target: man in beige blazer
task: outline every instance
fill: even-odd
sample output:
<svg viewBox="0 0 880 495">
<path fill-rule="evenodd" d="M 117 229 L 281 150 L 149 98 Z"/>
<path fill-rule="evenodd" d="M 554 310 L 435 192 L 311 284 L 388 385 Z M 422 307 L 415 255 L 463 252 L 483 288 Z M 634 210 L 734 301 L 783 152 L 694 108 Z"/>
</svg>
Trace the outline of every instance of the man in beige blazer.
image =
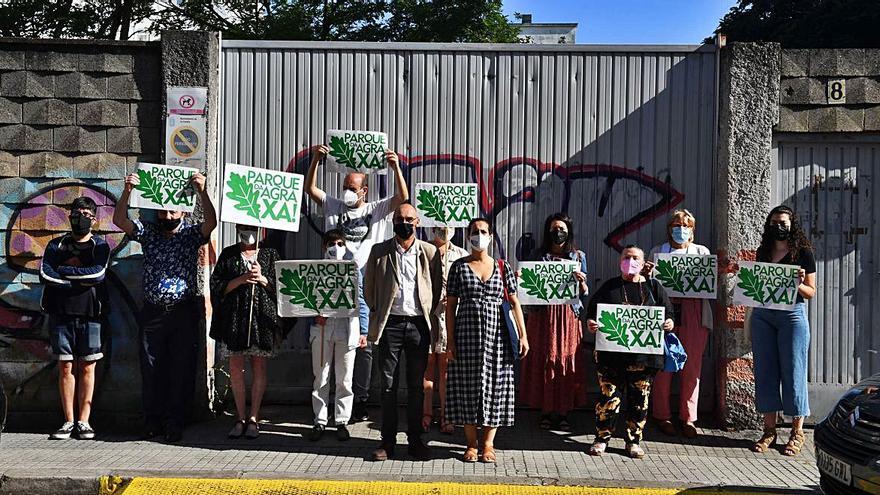
<svg viewBox="0 0 880 495">
<path fill-rule="evenodd" d="M 430 450 L 422 440 L 421 418 L 424 395 L 422 382 L 426 367 L 431 339 L 429 318 L 439 299 L 441 270 L 435 246 L 417 239 L 414 232 L 420 221 L 416 210 L 411 204 L 402 204 L 393 213 L 394 238 L 373 246 L 365 266 L 364 297 L 370 311 L 368 340 L 376 345 L 378 368 L 380 373 L 382 418 L 381 423 L 381 444 L 371 455 L 370 460 L 383 461 L 394 455 L 398 423 L 396 378 L 401 355 L 405 354 L 406 360 L 408 454 L 419 460 L 430 460 Z"/>
</svg>

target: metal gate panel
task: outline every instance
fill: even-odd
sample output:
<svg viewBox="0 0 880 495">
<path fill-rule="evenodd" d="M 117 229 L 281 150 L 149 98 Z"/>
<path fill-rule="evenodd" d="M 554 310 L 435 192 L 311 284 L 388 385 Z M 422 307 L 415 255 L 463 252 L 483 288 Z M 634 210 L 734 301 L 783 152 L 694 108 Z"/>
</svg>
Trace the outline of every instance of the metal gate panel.
<svg viewBox="0 0 880 495">
<path fill-rule="evenodd" d="M 880 280 L 876 266 L 879 245 L 877 227 L 880 209 L 874 177 L 880 170 L 880 139 L 871 136 L 825 135 L 777 135 L 774 140 L 773 203 L 791 205 L 799 215 L 814 247 L 817 260 L 818 293 L 808 305 L 811 334 L 809 361 L 809 380 L 811 407 L 814 420 L 823 418 L 843 392 L 854 383 L 880 370 L 880 336 L 874 329 L 873 321 L 880 316 L 874 297 L 880 294 Z"/>
</svg>

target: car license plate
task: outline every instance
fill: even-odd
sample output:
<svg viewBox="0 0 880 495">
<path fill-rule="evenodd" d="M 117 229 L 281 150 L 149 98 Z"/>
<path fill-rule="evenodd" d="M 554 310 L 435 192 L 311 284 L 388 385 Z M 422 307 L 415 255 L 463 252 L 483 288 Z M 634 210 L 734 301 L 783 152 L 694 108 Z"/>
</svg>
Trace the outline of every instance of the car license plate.
<svg viewBox="0 0 880 495">
<path fill-rule="evenodd" d="M 817 448 L 817 466 L 821 472 L 848 486 L 851 485 L 851 466 L 847 463 Z"/>
</svg>

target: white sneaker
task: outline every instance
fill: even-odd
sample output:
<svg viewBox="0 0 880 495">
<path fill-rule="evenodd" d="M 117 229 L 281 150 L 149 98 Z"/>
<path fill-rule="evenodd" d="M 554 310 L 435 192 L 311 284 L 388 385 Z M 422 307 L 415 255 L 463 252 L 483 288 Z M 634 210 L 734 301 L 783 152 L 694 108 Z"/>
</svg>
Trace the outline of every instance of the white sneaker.
<svg viewBox="0 0 880 495">
<path fill-rule="evenodd" d="M 49 436 L 50 439 L 56 440 L 60 440 L 69 439 L 75 428 L 74 422 L 65 422 L 61 427 Z"/>
<path fill-rule="evenodd" d="M 77 421 L 76 426 L 76 435 L 78 439 L 86 440 L 90 439 L 94 439 L 95 435 L 94 431 L 88 422 L 81 421 Z"/>
</svg>

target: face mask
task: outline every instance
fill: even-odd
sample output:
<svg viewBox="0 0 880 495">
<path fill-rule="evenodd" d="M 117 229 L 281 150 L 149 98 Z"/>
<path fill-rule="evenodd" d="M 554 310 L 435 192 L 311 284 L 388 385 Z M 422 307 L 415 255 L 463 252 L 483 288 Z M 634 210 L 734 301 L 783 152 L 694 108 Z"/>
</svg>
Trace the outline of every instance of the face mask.
<svg viewBox="0 0 880 495">
<path fill-rule="evenodd" d="M 256 240 L 256 231 L 248 230 L 240 230 L 238 236 L 240 242 L 245 245 L 251 245 L 255 244 Z"/>
<path fill-rule="evenodd" d="M 326 250 L 326 258 L 332 260 L 342 260 L 346 251 L 345 247 L 336 245 L 328 246 Z"/>
<path fill-rule="evenodd" d="M 675 243 L 681 245 L 685 243 L 690 241 L 692 230 L 688 227 L 681 226 L 677 226 L 672 229 L 671 233 L 672 239 Z"/>
<path fill-rule="evenodd" d="M 491 243 L 491 236 L 480 234 L 475 235 L 471 235 L 469 239 L 470 244 L 473 250 L 480 252 L 486 251 Z"/>
<path fill-rule="evenodd" d="M 555 229 L 550 232 L 551 240 L 555 245 L 563 245 L 568 240 L 569 236 L 568 232 L 561 229 Z"/>
<path fill-rule="evenodd" d="M 771 227 L 771 232 L 774 239 L 780 241 L 784 241 L 788 240 L 790 234 L 790 230 L 786 226 L 781 224 L 776 225 Z"/>
<path fill-rule="evenodd" d="M 71 226 L 72 233 L 77 236 L 83 236 L 89 233 L 91 228 L 92 220 L 84 215 L 70 215 L 69 218 Z"/>
<path fill-rule="evenodd" d="M 359 194 L 353 191 L 349 190 L 345 190 L 342 198 L 343 202 L 347 207 L 352 208 L 356 207 L 357 203 L 359 202 L 360 198 Z"/>
<path fill-rule="evenodd" d="M 415 228 L 412 224 L 403 222 L 399 223 L 394 223 L 394 232 L 401 240 L 406 240 L 413 236 Z"/>
<path fill-rule="evenodd" d="M 620 270 L 622 274 L 627 275 L 636 275 L 641 271 L 642 267 L 642 262 L 635 259 L 630 258 L 626 258 L 620 261 Z"/>
<path fill-rule="evenodd" d="M 440 227 L 432 229 L 432 233 L 435 239 L 437 239 L 443 242 L 447 242 L 452 235 L 452 229 L 448 229 L 443 227 Z"/>
<path fill-rule="evenodd" d="M 167 232 L 172 232 L 181 224 L 181 218 L 175 219 L 159 219 L 158 224 L 161 229 Z"/>
</svg>

